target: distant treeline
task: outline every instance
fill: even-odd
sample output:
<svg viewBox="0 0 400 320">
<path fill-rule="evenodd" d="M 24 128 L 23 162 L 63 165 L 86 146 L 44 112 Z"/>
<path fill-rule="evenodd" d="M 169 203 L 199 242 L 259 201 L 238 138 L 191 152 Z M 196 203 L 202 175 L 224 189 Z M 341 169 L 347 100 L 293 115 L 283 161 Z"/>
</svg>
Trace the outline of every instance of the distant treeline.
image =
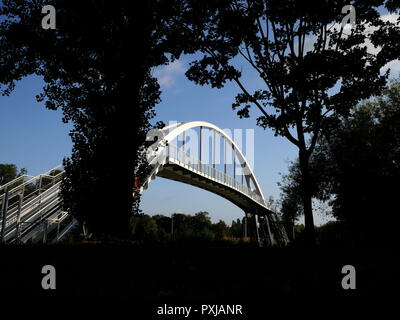
<svg viewBox="0 0 400 320">
<path fill-rule="evenodd" d="M 130 221 L 130 236 L 132 240 L 144 243 L 160 242 L 162 243 L 174 241 L 218 242 L 222 241 L 239 244 L 248 243 L 256 244 L 254 221 L 249 218 L 247 224 L 247 238 L 244 237 L 245 233 L 244 228 L 245 225 L 244 218 L 233 220 L 230 226 L 220 219 L 217 223 L 213 223 L 208 212 L 202 211 L 193 215 L 177 213 L 168 216 L 160 215 L 145 215 L 147 214 L 133 216 Z M 326 224 L 316 227 L 317 243 L 323 246 L 337 246 L 344 245 L 349 241 L 345 237 L 344 226 L 341 222 L 333 221 L 326 222 Z M 304 246 L 304 225 L 300 224 L 296 224 L 289 236 L 291 240 L 290 246 Z"/>
<path fill-rule="evenodd" d="M 205 242 L 218 242 L 242 244 L 256 244 L 255 229 L 253 225 L 253 221 L 249 218 L 247 225 L 247 238 L 244 237 L 244 218 L 235 220 L 229 225 L 220 219 L 216 224 L 212 222 L 208 212 L 202 211 L 192 215 L 178 213 L 168 216 L 158 214 L 150 216 L 145 214 L 133 216 L 130 221 L 130 235 L 132 240 L 144 243 L 153 243 L 155 242 L 164 243 L 173 241 L 178 242 L 188 241 Z M 350 231 L 345 223 L 338 221 L 330 221 L 316 228 L 316 236 L 317 244 L 324 247 L 336 247 L 347 246 L 351 241 Z M 291 240 L 289 246 L 305 246 L 304 225 L 300 224 L 296 224 L 293 229 L 288 230 L 288 235 Z"/>
<path fill-rule="evenodd" d="M 159 215 L 139 215 L 133 216 L 130 220 L 130 235 L 133 240 L 142 241 L 149 241 L 164 242 L 174 240 L 190 240 L 213 241 L 250 241 L 250 238 L 244 240 L 244 226 L 243 219 L 238 219 L 232 222 L 230 226 L 220 219 L 216 224 L 212 222 L 208 212 L 202 211 L 192 215 L 176 213 L 169 216 Z"/>
</svg>

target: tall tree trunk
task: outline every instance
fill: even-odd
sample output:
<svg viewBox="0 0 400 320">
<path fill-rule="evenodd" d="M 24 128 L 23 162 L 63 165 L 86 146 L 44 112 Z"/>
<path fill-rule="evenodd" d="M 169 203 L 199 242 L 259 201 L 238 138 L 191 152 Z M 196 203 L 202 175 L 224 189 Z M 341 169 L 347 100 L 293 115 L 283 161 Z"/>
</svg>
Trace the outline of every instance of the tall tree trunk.
<svg viewBox="0 0 400 320">
<path fill-rule="evenodd" d="M 299 155 L 300 165 L 302 180 L 302 197 L 304 213 L 305 221 L 305 235 L 306 245 L 311 247 L 315 245 L 315 232 L 313 215 L 312 206 L 312 197 L 311 182 L 311 178 L 309 170 L 309 156 L 305 149 L 299 149 Z"/>
</svg>

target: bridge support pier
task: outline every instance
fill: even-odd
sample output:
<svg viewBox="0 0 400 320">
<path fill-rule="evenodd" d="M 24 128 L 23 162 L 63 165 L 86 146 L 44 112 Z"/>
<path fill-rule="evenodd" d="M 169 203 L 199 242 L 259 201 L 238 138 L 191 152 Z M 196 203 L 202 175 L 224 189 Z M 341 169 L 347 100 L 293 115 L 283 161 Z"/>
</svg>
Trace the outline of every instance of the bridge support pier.
<svg viewBox="0 0 400 320">
<path fill-rule="evenodd" d="M 5 232 L 7 216 L 8 204 L 8 190 L 6 190 L 4 196 L 1 211 L 2 217 L 1 236 L 1 241 L 2 243 L 5 242 Z"/>
<path fill-rule="evenodd" d="M 47 242 L 47 234 L 49 221 L 46 218 L 43 222 L 43 244 L 46 244 Z"/>
<path fill-rule="evenodd" d="M 16 230 L 16 242 L 19 243 L 20 243 L 21 233 L 20 223 L 21 213 L 23 201 L 23 197 L 24 187 L 22 191 L 19 195 L 18 209 L 17 213 Z"/>
<path fill-rule="evenodd" d="M 258 245 L 261 247 L 262 245 L 260 241 L 259 228 L 258 215 L 256 214 L 254 214 L 254 218 L 256 231 L 256 236 Z"/>
<path fill-rule="evenodd" d="M 265 216 L 265 220 L 266 224 L 265 222 L 267 229 L 267 235 L 266 235 L 268 239 L 270 245 L 273 245 L 273 241 L 274 242 L 271 230 L 268 216 Z"/>
<path fill-rule="evenodd" d="M 256 240 L 260 247 L 265 246 L 270 246 L 274 245 L 275 241 L 274 242 L 273 234 L 271 229 L 269 220 L 267 215 L 262 215 L 254 214 L 255 228 L 256 226 L 255 232 Z"/>
<path fill-rule="evenodd" d="M 244 237 L 247 238 L 247 226 L 248 214 L 249 213 L 245 212 L 244 225 Z"/>
<path fill-rule="evenodd" d="M 259 246 L 263 246 L 262 245 L 260 237 L 260 233 L 259 231 L 260 225 L 258 219 L 258 215 L 255 213 L 251 213 L 245 212 L 244 225 L 244 237 L 247 238 L 248 236 L 248 219 L 250 216 L 251 221 L 254 220 L 255 231 L 255 234 L 256 240 Z M 251 231 L 251 236 L 254 237 L 254 230 L 252 233 Z M 253 230 L 252 228 L 251 226 L 251 230 Z"/>
</svg>

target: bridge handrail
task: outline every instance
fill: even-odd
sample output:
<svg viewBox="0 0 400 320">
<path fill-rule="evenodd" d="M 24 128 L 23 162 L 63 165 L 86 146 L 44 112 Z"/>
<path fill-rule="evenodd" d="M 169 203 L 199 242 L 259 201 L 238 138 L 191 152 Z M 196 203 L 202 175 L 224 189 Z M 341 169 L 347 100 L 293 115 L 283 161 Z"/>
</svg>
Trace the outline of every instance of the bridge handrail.
<svg viewBox="0 0 400 320">
<path fill-rule="evenodd" d="M 169 144 L 165 155 L 179 161 L 202 173 L 207 175 L 214 179 L 218 180 L 220 183 L 225 184 L 236 190 L 240 191 L 259 203 L 265 206 L 266 205 L 262 197 L 246 186 L 234 178 L 219 170 L 207 164 L 200 162 L 200 160 L 195 158 L 180 148 L 173 144 Z"/>
<path fill-rule="evenodd" d="M 9 239 L 10 236 L 16 232 L 18 223 L 20 226 L 22 231 L 24 228 L 21 227 L 22 226 L 30 221 L 35 217 L 42 217 L 43 213 L 47 211 L 47 208 L 52 207 L 55 205 L 60 205 L 62 202 L 59 197 L 60 189 L 60 181 L 30 201 L 29 205 L 23 209 L 21 208 L 21 214 L 18 222 L 17 220 L 16 213 L 11 214 L 13 215 L 7 217 L 4 233 L 5 239 Z M 32 209 L 30 211 L 26 212 L 25 212 L 28 206 Z M 43 199 L 48 199 L 44 202 Z M 35 222 L 38 219 L 34 219 Z"/>
<path fill-rule="evenodd" d="M 44 199 L 50 196 L 54 193 L 58 193 L 59 191 L 60 186 L 61 182 L 59 181 L 38 195 L 33 198 L 23 202 L 20 208 L 20 212 L 21 214 L 20 218 L 22 219 L 25 215 L 27 210 L 36 206 L 40 205 Z M 16 216 L 18 212 L 18 208 L 14 208 L 16 209 L 11 211 L 8 211 L 6 219 L 6 228 L 8 228 L 11 224 L 15 222 Z M 1 217 L 0 222 L 2 222 L 2 218 Z"/>
<path fill-rule="evenodd" d="M 17 192 L 21 188 L 40 180 L 40 179 L 44 177 L 45 178 L 54 179 L 54 181 L 58 181 L 62 176 L 64 174 L 64 170 L 58 169 L 63 167 L 60 165 L 50 170 L 43 174 L 40 174 L 36 176 L 27 176 L 32 178 L 20 184 L 9 190 L 5 189 L 10 194 Z M 19 178 L 24 177 L 22 176 L 18 178 L 11 181 L 7 184 L 8 187 L 11 184 L 16 182 Z M 60 172 L 55 175 L 51 175 L 51 172 L 56 170 L 60 170 Z M 1 190 L 5 187 L 7 186 L 3 185 L 0 189 Z M 0 197 L 4 195 L 0 195 L 0 196 Z"/>
<path fill-rule="evenodd" d="M 22 175 L 0 186 L 0 193 L 2 190 L 6 190 L 9 186 L 18 183 L 20 179 L 21 180 L 23 181 L 28 178 L 27 182 L 28 181 L 32 179 L 36 177 L 35 176 L 27 175 Z"/>
<path fill-rule="evenodd" d="M 22 175 L 16 178 L 11 181 L 7 182 L 6 184 L 0 185 L 0 191 L 5 190 L 9 187 L 8 186 L 12 185 L 18 182 L 18 180 L 23 180 L 27 178 L 29 178 L 28 180 L 21 184 L 17 186 L 10 190 L 9 191 L 9 192 L 14 190 L 16 188 L 20 187 L 24 184 L 30 183 L 31 182 L 36 179 L 40 178 L 40 176 L 43 176 L 54 177 L 56 176 L 51 176 L 51 174 L 53 171 L 60 170 L 62 171 L 63 165 L 60 164 L 44 173 L 35 176 L 29 175 Z M 59 174 L 55 175 L 58 176 L 58 175 Z"/>
</svg>

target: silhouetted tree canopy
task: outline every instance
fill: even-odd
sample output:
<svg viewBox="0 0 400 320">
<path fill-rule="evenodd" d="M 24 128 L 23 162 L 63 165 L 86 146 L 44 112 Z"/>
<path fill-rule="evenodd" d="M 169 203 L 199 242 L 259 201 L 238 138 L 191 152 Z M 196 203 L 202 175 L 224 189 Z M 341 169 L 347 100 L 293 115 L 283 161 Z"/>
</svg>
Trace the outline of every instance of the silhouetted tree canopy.
<svg viewBox="0 0 400 320">
<path fill-rule="evenodd" d="M 237 221 L 233 220 L 231 226 L 231 233 L 232 237 L 236 237 L 238 238 L 243 236 L 244 232 L 243 233 L 243 228 L 242 223 L 240 219 L 235 220 Z"/>
<path fill-rule="evenodd" d="M 250 117 L 250 108 L 255 107 L 258 113 L 257 124 L 264 128 L 272 128 L 276 135 L 285 137 L 298 148 L 302 185 L 302 205 L 305 215 L 305 226 L 308 242 L 312 245 L 314 237 L 314 226 L 311 201 L 312 185 L 309 170 L 309 161 L 321 131 L 334 130 L 341 117 L 347 117 L 351 109 L 361 100 L 380 93 L 386 82 L 388 73 L 381 75 L 380 70 L 386 63 L 399 57 L 398 42 L 400 27 L 393 22 L 381 20 L 378 7 L 386 5 L 388 10 L 398 10 L 398 4 L 381 0 L 333 1 L 232 0 L 206 2 L 192 1 L 193 42 L 197 44 L 203 54 L 202 58 L 192 62 L 186 76 L 200 85 L 207 84 L 217 88 L 224 86 L 227 81 L 234 81 L 240 90 L 232 106 L 240 117 Z M 356 9 L 356 25 L 350 29 L 341 24 L 343 18 L 342 7 L 351 3 Z M 258 87 L 254 92 L 242 78 L 242 72 L 249 69 L 257 74 L 259 81 Z M 373 44 L 382 46 L 382 50 L 376 55 L 369 53 L 365 44 L 368 39 Z M 241 68 L 240 60 L 247 64 L 246 69 Z"/>
<path fill-rule="evenodd" d="M 37 75 L 45 81 L 44 89 L 37 97 L 38 101 L 43 101 L 48 109 L 61 109 L 63 113 L 63 122 L 73 122 L 73 128 L 70 133 L 73 143 L 72 156 L 64 161 L 66 175 L 62 188 L 65 209 L 86 225 L 96 234 L 127 235 L 132 208 L 137 210 L 138 199 L 134 202 L 132 195 L 135 174 L 141 177 L 144 169 L 138 170 L 143 159 L 140 155 L 150 119 L 154 116 L 154 107 L 160 100 L 159 85 L 150 72 L 153 67 L 165 64 L 178 57 L 182 46 L 179 30 L 175 27 L 183 10 L 180 1 L 158 0 L 141 1 L 121 0 L 112 1 L 100 0 L 82 0 L 78 1 L 64 0 L 35 1 L 5 0 L 0 5 L 0 80 L 2 93 L 7 95 L 11 93 L 17 81 L 28 75 Z M 42 28 L 41 21 L 44 16 L 41 12 L 44 5 L 53 5 L 56 9 L 56 30 Z"/>
<path fill-rule="evenodd" d="M 329 204 L 333 215 L 338 221 L 343 223 L 346 233 L 347 242 L 357 245 L 390 245 L 396 241 L 399 217 L 397 211 L 398 182 L 400 178 L 400 80 L 392 82 L 384 91 L 382 95 L 369 101 L 364 102 L 354 109 L 348 119 L 342 121 L 335 132 L 322 136 L 310 161 L 311 175 L 313 179 L 313 197 Z M 292 164 L 282 184 L 283 198 L 283 204 L 293 199 L 294 206 L 301 207 L 299 196 L 301 189 L 298 160 Z M 283 214 L 287 213 L 286 209 L 282 206 Z M 301 214 L 299 210 L 294 215 Z"/>
</svg>

